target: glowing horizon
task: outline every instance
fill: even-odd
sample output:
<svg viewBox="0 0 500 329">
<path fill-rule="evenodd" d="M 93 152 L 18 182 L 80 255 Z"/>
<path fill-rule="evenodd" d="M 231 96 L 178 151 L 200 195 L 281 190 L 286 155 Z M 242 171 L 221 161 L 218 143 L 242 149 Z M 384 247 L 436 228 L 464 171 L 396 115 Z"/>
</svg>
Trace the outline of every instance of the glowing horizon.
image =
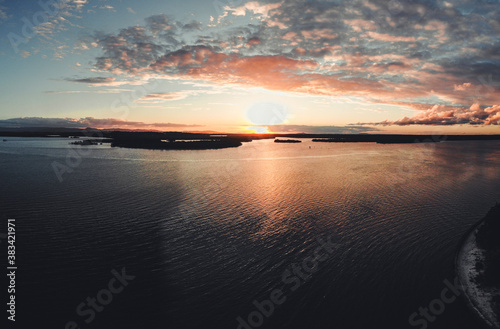
<svg viewBox="0 0 500 329">
<path fill-rule="evenodd" d="M 140 6 L 130 0 L 90 2 L 86 0 L 26 1 L 22 7 L 12 0 L 0 2 L 1 63 L 0 127 L 40 126 L 80 127 L 228 132 L 383 133 L 500 134 L 500 57 L 500 26 L 496 20 L 499 9 L 495 3 L 463 0 L 452 3 L 445 1 L 396 1 L 368 0 L 331 2 L 326 0 L 311 2 L 297 1 L 215 1 L 188 0 L 174 6 L 149 0 L 142 1 Z"/>
</svg>

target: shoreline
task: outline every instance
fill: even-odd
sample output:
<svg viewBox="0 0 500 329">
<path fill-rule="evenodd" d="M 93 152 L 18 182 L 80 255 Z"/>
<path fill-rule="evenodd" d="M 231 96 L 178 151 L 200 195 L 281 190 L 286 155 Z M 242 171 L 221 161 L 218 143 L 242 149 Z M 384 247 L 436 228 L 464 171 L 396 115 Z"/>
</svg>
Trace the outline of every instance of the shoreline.
<svg viewBox="0 0 500 329">
<path fill-rule="evenodd" d="M 494 287 L 483 285 L 485 284 L 477 279 L 484 275 L 484 267 L 486 263 L 486 256 L 487 250 L 482 249 L 478 244 L 477 239 L 478 234 L 484 227 L 491 218 L 490 214 L 494 209 L 500 207 L 497 205 L 492 208 L 488 214 L 469 228 L 460 240 L 457 249 L 455 257 L 455 269 L 463 294 L 467 306 L 472 312 L 481 322 L 485 328 L 492 328 L 496 329 L 500 328 L 500 318 L 494 298 L 500 294 L 499 284 Z"/>
</svg>

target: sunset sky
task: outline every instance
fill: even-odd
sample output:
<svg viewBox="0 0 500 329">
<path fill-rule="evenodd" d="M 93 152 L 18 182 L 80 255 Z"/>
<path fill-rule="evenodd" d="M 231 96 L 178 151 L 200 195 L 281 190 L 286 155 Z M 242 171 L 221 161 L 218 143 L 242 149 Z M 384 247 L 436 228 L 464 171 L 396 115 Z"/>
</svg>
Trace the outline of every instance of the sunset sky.
<svg viewBox="0 0 500 329">
<path fill-rule="evenodd" d="M 0 127 L 39 126 L 147 129 L 185 131 L 351 133 L 500 133 L 500 21 L 500 0 L 467 1 L 381 0 L 342 1 L 338 0 L 235 1 L 190 0 L 174 1 L 132 0 L 112 1 L 96 0 L 22 1 L 0 0 Z"/>
</svg>

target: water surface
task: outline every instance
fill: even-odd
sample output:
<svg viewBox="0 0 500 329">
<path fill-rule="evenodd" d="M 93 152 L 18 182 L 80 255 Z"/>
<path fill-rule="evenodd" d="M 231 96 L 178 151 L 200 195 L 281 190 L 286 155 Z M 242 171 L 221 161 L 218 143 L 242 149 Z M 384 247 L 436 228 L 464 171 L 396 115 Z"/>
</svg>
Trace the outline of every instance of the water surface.
<svg viewBox="0 0 500 329">
<path fill-rule="evenodd" d="M 238 148 L 200 151 L 166 151 L 111 148 L 107 145 L 88 147 L 68 146 L 68 139 L 8 138 L 8 142 L 0 142 L 2 218 L 16 218 L 18 227 L 19 289 L 19 322 L 63 328 L 70 319 L 87 328 L 238 328 L 237 317 L 246 319 L 257 309 L 253 302 L 267 300 L 275 289 L 280 289 L 287 299 L 263 320 L 262 328 L 419 328 L 408 323 L 408 316 L 440 296 L 446 279 L 454 281 L 453 256 L 460 236 L 500 198 L 499 142 L 445 142 L 437 144 L 386 145 L 357 143 L 324 143 L 278 144 L 268 140 L 247 143 Z M 111 270 L 124 268 L 136 278 L 87 325 L 75 310 L 77 306 L 106 287 L 112 277 Z M 329 238 L 339 245 L 295 291 L 282 280 L 283 274 L 312 255 L 322 240 Z M 478 326 L 461 301 L 457 299 L 428 328 L 473 328 Z M 71 165 L 72 172 L 63 173 L 61 182 L 54 172 L 54 161 L 60 166 Z"/>
</svg>

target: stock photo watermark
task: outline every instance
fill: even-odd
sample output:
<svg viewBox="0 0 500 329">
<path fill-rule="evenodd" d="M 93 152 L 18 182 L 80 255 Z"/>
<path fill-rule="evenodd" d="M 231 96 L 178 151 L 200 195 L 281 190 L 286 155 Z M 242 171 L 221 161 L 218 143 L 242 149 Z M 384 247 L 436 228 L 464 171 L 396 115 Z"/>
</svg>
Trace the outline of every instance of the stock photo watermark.
<svg viewBox="0 0 500 329">
<path fill-rule="evenodd" d="M 289 286 L 287 290 L 283 288 L 277 288 L 270 292 L 269 298 L 261 301 L 254 300 L 253 303 L 255 310 L 250 312 L 246 317 L 239 316 L 236 319 L 238 325 L 237 329 L 249 329 L 261 327 L 264 323 L 266 318 L 271 317 L 277 307 L 285 303 L 290 294 L 298 290 L 301 286 L 309 281 L 312 277 L 314 273 L 318 272 L 320 264 L 328 259 L 340 245 L 331 241 L 331 235 L 325 241 L 321 238 L 317 238 L 318 246 L 314 251 L 313 255 L 307 257 L 299 264 L 295 263 L 285 270 L 281 277 L 281 281 L 285 286 Z"/>
<path fill-rule="evenodd" d="M 107 287 L 98 291 L 95 297 L 87 297 L 85 301 L 79 304 L 76 308 L 76 314 L 84 319 L 84 323 L 89 324 L 95 320 L 98 313 L 102 312 L 113 300 L 115 295 L 120 294 L 130 283 L 135 277 L 126 273 L 126 269 L 125 267 L 119 272 L 114 269 L 110 272 L 114 275 L 109 281 Z M 79 329 L 80 327 L 76 321 L 68 321 L 65 326 L 65 329 Z"/>
<path fill-rule="evenodd" d="M 405 150 L 398 150 L 397 159 L 399 163 L 398 163 L 395 171 L 388 175 L 386 175 L 388 186 L 394 191 L 397 186 L 406 184 L 411 181 L 411 176 L 417 173 L 418 170 L 422 168 L 429 156 L 435 151 L 438 144 L 447 140 L 448 136 L 441 134 L 436 134 L 428 138 L 422 140 L 418 139 L 415 139 L 411 149 Z"/>
<path fill-rule="evenodd" d="M 429 327 L 429 323 L 433 323 L 437 318 L 440 315 L 444 313 L 447 305 L 452 303 L 456 301 L 463 292 L 457 276 L 452 283 L 446 278 L 443 282 L 445 286 L 441 291 L 439 298 L 434 299 L 425 307 L 419 307 L 418 312 L 415 312 L 410 315 L 408 320 L 410 325 L 415 327 L 419 326 L 419 329 L 425 329 Z"/>
<path fill-rule="evenodd" d="M 8 33 L 7 37 L 15 53 L 19 53 L 20 51 L 18 47 L 22 44 L 27 44 L 31 38 L 35 37 L 37 34 L 36 28 L 41 25 L 49 22 L 51 17 L 54 17 L 65 7 L 69 0 L 47 0 L 49 1 L 38 0 L 38 4 L 41 10 L 35 12 L 30 18 L 25 16 L 21 18 L 23 25 L 20 31 L 20 34 L 12 32 Z"/>
<path fill-rule="evenodd" d="M 76 145 L 73 143 L 68 145 L 68 151 L 64 161 L 53 161 L 51 165 L 58 181 L 62 183 L 66 174 L 73 173 L 75 169 L 80 166 L 84 158 L 89 157 L 93 153 L 94 149 L 91 147 L 83 145 Z M 139 89 L 131 92 L 122 94 L 111 103 L 110 106 L 112 112 L 121 114 L 118 120 L 126 120 L 128 117 L 131 109 L 137 107 L 136 101 L 147 95 L 159 85 L 158 79 L 150 79 L 148 84 L 139 86 Z M 103 132 L 98 129 L 83 129 L 84 136 L 90 139 L 101 141 L 104 137 Z"/>
<path fill-rule="evenodd" d="M 130 110 L 138 107 L 137 100 L 141 99 L 151 93 L 155 88 L 159 86 L 159 79 L 152 78 L 146 81 L 148 82 L 139 86 L 137 90 L 135 90 L 125 93 L 121 93 L 120 96 L 113 101 L 110 106 L 112 111 L 115 113 L 121 113 L 121 117 L 119 119 L 125 120 L 128 117 Z"/>
<path fill-rule="evenodd" d="M 50 164 L 59 182 L 63 183 L 64 179 L 64 175 L 74 172 L 74 168 L 75 169 L 80 166 L 84 158 L 90 156 L 94 150 L 91 148 L 86 148 L 86 146 L 81 145 L 69 144 L 68 151 L 63 164 L 59 161 L 54 161 Z M 84 130 L 84 135 L 89 138 L 97 139 L 98 140 L 102 140 L 104 134 L 99 130 L 93 129 L 91 130 Z"/>
<path fill-rule="evenodd" d="M 7 306 L 8 320 L 14 322 L 16 321 L 16 273 L 17 269 L 16 254 L 16 230 L 15 219 L 8 219 L 7 222 L 8 234 L 3 236 L 8 237 L 7 258 L 7 270 L 8 284 L 7 291 L 9 295 Z"/>
</svg>

